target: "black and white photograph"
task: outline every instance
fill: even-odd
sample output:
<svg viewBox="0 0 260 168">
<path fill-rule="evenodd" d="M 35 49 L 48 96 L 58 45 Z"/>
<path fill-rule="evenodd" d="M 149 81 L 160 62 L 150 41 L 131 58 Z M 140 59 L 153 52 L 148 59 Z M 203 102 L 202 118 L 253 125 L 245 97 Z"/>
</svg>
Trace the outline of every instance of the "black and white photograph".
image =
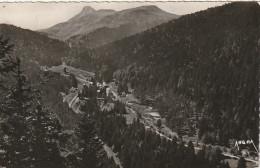
<svg viewBox="0 0 260 168">
<path fill-rule="evenodd" d="M 260 36 L 260 2 L 254 1 L 120 1 L 52 1 L 48 2 L 32 1 L 16 2 L 0 0 L 0 168 L 255 168 L 259 167 L 259 142 Z"/>
</svg>

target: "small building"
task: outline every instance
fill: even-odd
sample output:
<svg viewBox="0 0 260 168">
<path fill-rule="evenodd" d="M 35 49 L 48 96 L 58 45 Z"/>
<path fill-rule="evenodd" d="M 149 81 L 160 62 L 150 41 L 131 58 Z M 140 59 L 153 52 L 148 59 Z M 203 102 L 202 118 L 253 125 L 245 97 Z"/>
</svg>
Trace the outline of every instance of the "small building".
<svg viewBox="0 0 260 168">
<path fill-rule="evenodd" d="M 108 86 L 108 88 L 106 88 L 106 96 L 109 96 L 110 92 L 111 94 L 111 90 Z"/>
<path fill-rule="evenodd" d="M 69 91 L 69 93 L 74 93 L 78 91 L 78 88 L 71 87 Z"/>
<path fill-rule="evenodd" d="M 122 97 L 126 97 L 127 94 L 124 92 L 122 92 L 121 95 Z"/>
<path fill-rule="evenodd" d="M 153 118 L 157 120 L 161 119 L 161 117 L 159 113 L 157 112 L 152 112 L 148 113 L 149 115 L 153 117 Z"/>
<path fill-rule="evenodd" d="M 242 157 L 248 157 L 249 155 L 249 150 L 247 149 L 242 149 L 241 152 Z"/>
<path fill-rule="evenodd" d="M 103 82 L 103 87 L 107 86 L 109 85 L 105 82 Z"/>
</svg>

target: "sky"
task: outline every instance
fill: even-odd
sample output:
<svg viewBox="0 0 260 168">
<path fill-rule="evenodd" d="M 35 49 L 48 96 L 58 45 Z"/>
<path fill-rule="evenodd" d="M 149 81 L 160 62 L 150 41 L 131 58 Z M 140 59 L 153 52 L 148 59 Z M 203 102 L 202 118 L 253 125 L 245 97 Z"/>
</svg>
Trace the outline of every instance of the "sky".
<svg viewBox="0 0 260 168">
<path fill-rule="evenodd" d="M 96 3 L 92 2 L 86 3 L 61 3 L 63 2 L 56 3 L 52 3 L 0 3 L 0 23 L 11 24 L 23 28 L 27 29 L 36 30 L 48 28 L 54 25 L 68 20 L 77 14 L 86 6 L 90 6 L 96 10 L 103 9 L 113 9 L 117 11 L 140 6 L 147 5 L 155 5 L 163 10 L 174 14 L 183 15 L 188 14 L 207 9 L 207 8 L 212 7 L 219 6 L 224 4 L 227 2 L 130 2 L 100 2 Z"/>
</svg>

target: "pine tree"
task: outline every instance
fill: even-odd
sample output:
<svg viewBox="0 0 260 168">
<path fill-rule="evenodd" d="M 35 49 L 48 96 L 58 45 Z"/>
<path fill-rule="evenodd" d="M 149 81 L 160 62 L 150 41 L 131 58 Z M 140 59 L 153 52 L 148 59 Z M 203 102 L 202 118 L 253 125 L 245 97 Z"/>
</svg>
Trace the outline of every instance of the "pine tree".
<svg viewBox="0 0 260 168">
<path fill-rule="evenodd" d="M 246 161 L 243 157 L 239 157 L 241 158 L 238 160 L 237 168 L 246 168 Z"/>
<path fill-rule="evenodd" d="M 1 106 L 1 113 L 3 116 L 4 120 L 1 125 L 2 131 L 0 137 L 1 144 L 0 148 L 3 152 L 0 153 L 1 165 L 8 167 L 17 167 L 19 164 L 19 167 L 28 167 L 28 158 L 27 154 L 29 153 L 29 138 L 28 134 L 29 132 L 29 128 L 27 124 L 27 120 L 29 116 L 29 112 L 31 105 L 32 98 L 30 94 L 31 88 L 25 76 L 22 74 L 20 60 L 18 57 L 15 64 L 16 66 L 13 70 L 14 83 L 8 88 L 8 92 L 4 97 Z"/>
<path fill-rule="evenodd" d="M 212 162 L 216 165 L 218 165 L 221 161 L 222 160 L 224 159 L 222 154 L 222 150 L 218 147 L 214 150 L 213 155 L 213 157 Z"/>
<path fill-rule="evenodd" d="M 226 168 L 230 168 L 228 161 L 227 163 L 226 161 L 225 166 Z"/>
<path fill-rule="evenodd" d="M 158 128 L 161 128 L 162 124 L 161 120 L 159 119 L 158 118 L 156 125 Z"/>
<path fill-rule="evenodd" d="M 206 157 L 206 150 L 204 145 L 202 148 L 202 150 L 199 150 L 197 156 L 198 159 L 197 160 L 199 165 L 205 165 L 206 160 L 205 155 Z"/>
<path fill-rule="evenodd" d="M 14 68 L 13 62 L 8 55 L 9 55 L 12 50 L 13 50 L 13 46 L 15 45 L 11 44 L 10 45 L 9 39 L 4 39 L 2 35 L 0 37 L 0 59 L 2 62 L 2 64 L 0 64 L 0 74 L 6 73 L 7 72 L 12 71 L 13 66 Z"/>
<path fill-rule="evenodd" d="M 2 42 L 0 36 L 0 56 L 4 59 L 0 70 L 1 74 L 9 75 L 4 85 L 1 85 L 6 88 L 1 101 L 0 111 L 2 116 L 0 140 L 0 166 L 9 167 L 52 167 L 62 168 L 62 162 L 56 141 L 58 137 L 58 122 L 46 115 L 46 111 L 43 111 L 40 104 L 36 107 L 33 106 L 36 99 L 36 91 L 29 82 L 21 69 L 21 62 L 19 58 L 14 59 L 6 56 L 9 52 L 11 48 L 7 41 Z"/>
<path fill-rule="evenodd" d="M 50 114 L 49 110 L 45 109 L 43 109 L 41 104 L 39 103 L 36 107 L 33 114 L 32 115 L 28 121 L 31 127 L 31 131 L 30 138 L 31 138 L 30 145 L 31 150 L 30 155 L 30 159 L 34 167 L 51 167 L 60 168 L 64 167 L 63 165 L 63 161 L 60 155 L 59 149 L 57 144 L 59 139 L 58 133 L 60 132 L 61 127 L 57 119 L 53 117 L 50 116 Z"/>
<path fill-rule="evenodd" d="M 9 39 L 4 39 L 3 36 L 0 36 L 0 90 L 0 94 L 4 94 L 6 89 L 5 85 L 6 81 L 6 78 L 5 78 L 8 74 L 14 70 L 15 66 L 14 62 L 9 55 L 10 53 L 13 49 L 13 44 L 10 44 Z M 2 101 L 2 98 L 0 98 L 0 101 Z"/>
<path fill-rule="evenodd" d="M 77 155 L 78 157 L 80 167 L 85 167 L 89 168 L 100 167 L 103 155 L 103 149 L 102 144 L 97 136 L 96 132 L 95 131 L 94 122 L 86 115 L 78 122 L 78 127 L 75 133 L 78 139 L 79 144 L 79 151 Z"/>
<path fill-rule="evenodd" d="M 219 164 L 219 168 L 230 168 L 229 164 L 227 163 L 229 162 L 224 162 L 226 163 L 221 163 Z"/>
<path fill-rule="evenodd" d="M 78 84 L 76 76 L 74 74 L 70 74 L 71 81 L 72 85 L 72 87 L 77 88 L 78 86 Z"/>
<path fill-rule="evenodd" d="M 196 160 L 196 158 L 194 146 L 192 142 L 193 141 L 189 141 L 187 149 L 187 161 L 189 165 L 189 167 L 194 167 L 194 163 Z"/>
</svg>

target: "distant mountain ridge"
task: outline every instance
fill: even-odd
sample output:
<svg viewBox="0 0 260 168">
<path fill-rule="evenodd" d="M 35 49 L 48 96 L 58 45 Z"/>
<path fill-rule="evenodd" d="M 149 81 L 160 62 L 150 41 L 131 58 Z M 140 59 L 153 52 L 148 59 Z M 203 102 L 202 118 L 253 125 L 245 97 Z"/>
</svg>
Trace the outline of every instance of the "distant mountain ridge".
<svg viewBox="0 0 260 168">
<path fill-rule="evenodd" d="M 143 6 L 119 11 L 102 9 L 97 11 L 90 7 L 86 5 L 81 12 L 66 22 L 58 24 L 52 27 L 40 31 L 48 34 L 62 40 L 65 40 L 70 43 L 70 45 L 83 48 L 94 48 L 126 37 L 143 31 L 158 25 L 180 17 L 177 15 L 171 14 L 164 11 L 160 9 L 156 6 Z"/>
<path fill-rule="evenodd" d="M 112 10 L 101 10 L 97 11 L 92 8 L 88 6 L 85 6 L 80 13 L 70 19 L 66 22 L 60 23 L 51 27 L 47 29 L 41 30 L 39 31 L 49 34 L 54 35 L 58 38 L 64 40 L 70 38 L 71 36 L 88 33 L 102 26 L 101 23 L 99 23 L 102 18 L 112 14 L 116 12 Z"/>
</svg>

